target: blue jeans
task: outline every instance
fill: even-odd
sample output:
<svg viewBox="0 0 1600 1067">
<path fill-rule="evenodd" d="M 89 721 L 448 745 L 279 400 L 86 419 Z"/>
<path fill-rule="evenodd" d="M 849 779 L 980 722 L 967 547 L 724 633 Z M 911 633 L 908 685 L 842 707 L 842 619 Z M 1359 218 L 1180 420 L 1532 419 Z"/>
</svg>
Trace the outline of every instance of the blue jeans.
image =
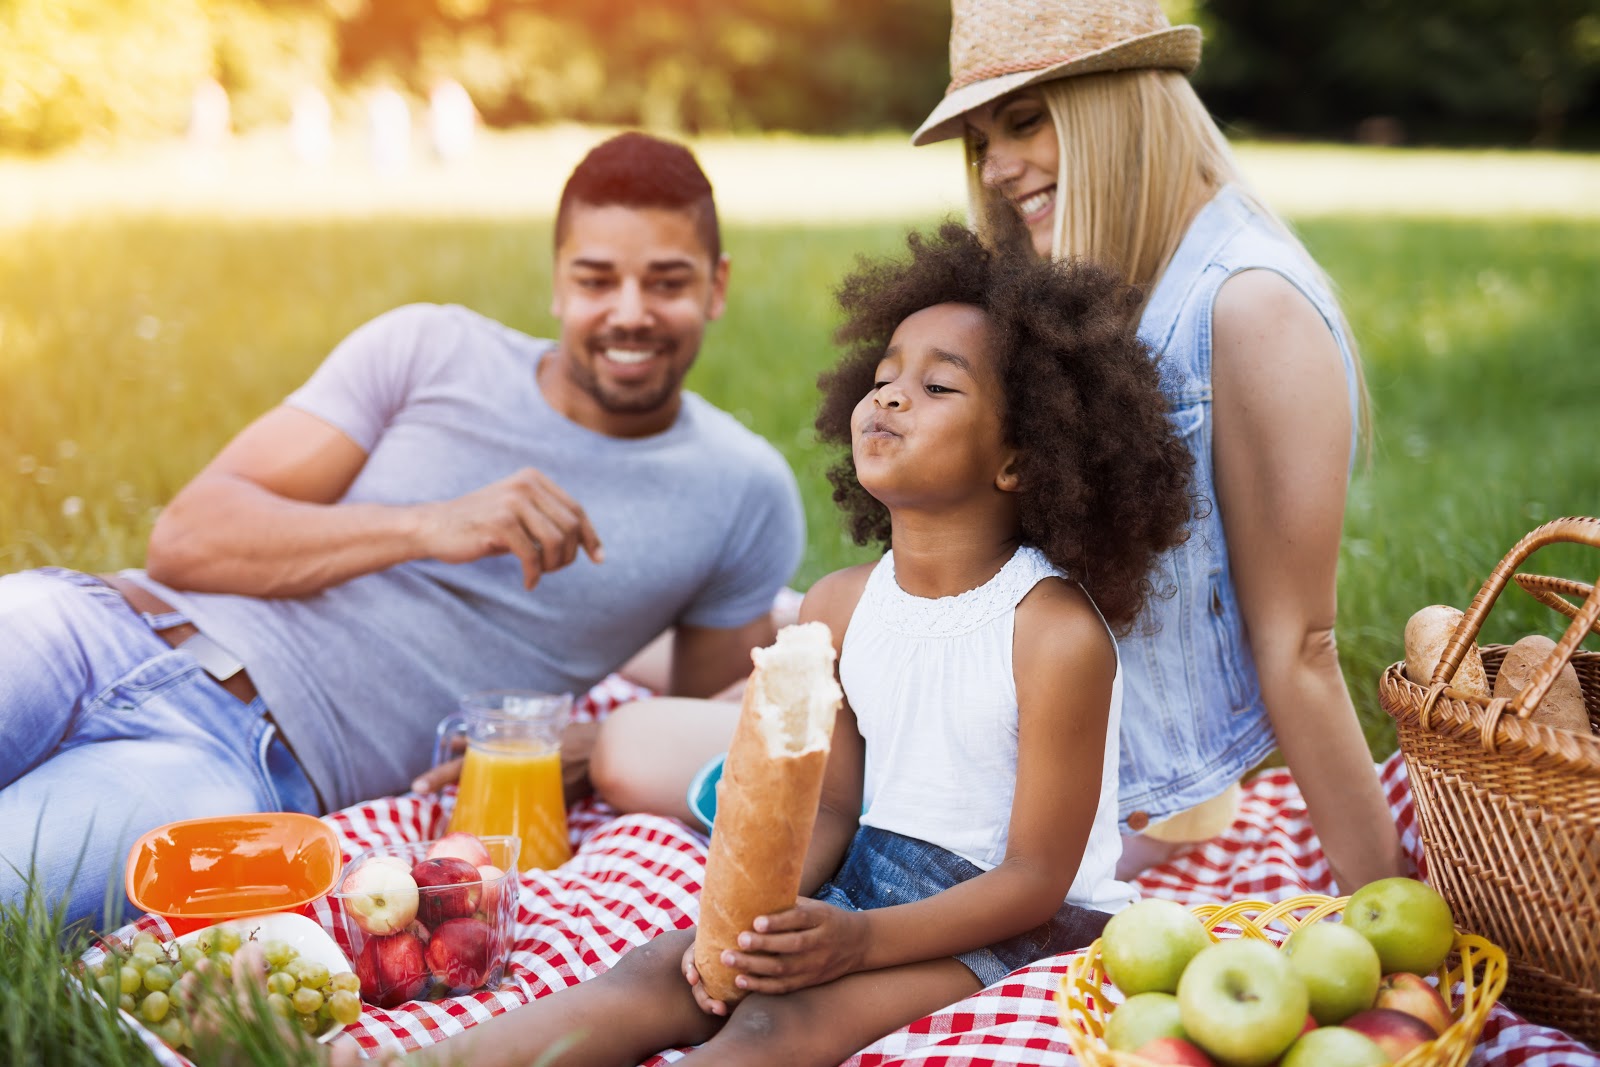
<svg viewBox="0 0 1600 1067">
<path fill-rule="evenodd" d="M 111 886 L 115 903 L 123 901 L 123 871 L 128 849 L 138 836 L 159 825 L 180 819 L 279 810 L 321 814 L 315 791 L 272 723 L 259 696 L 246 706 L 203 671 L 190 654 L 169 647 L 155 630 L 186 621 L 177 614 L 146 618 L 134 612 L 118 593 L 88 575 L 54 567 L 0 577 L 0 901 L 19 901 L 30 868 L 50 905 L 64 904 L 69 922 L 98 916 Z"/>
<path fill-rule="evenodd" d="M 875 827 L 860 826 L 837 873 L 816 894 L 815 899 L 852 911 L 862 911 L 919 901 L 983 873 L 979 867 L 960 856 L 929 843 Z M 989 946 L 957 955 L 955 959 L 965 965 L 986 988 L 1013 971 L 1041 959 L 1086 947 L 1098 937 L 1111 916 L 1107 913 L 1064 902 L 1053 917 L 1039 926 Z"/>
</svg>

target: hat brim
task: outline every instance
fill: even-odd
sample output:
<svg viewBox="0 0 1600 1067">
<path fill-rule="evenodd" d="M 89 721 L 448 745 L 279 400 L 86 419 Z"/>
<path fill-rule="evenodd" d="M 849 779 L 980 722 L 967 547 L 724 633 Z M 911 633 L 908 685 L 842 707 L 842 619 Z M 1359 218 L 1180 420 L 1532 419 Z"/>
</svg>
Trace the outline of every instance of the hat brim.
<svg viewBox="0 0 1600 1067">
<path fill-rule="evenodd" d="M 1132 69 L 1173 69 L 1190 74 L 1199 64 L 1202 34 L 1197 26 L 1183 25 L 1128 39 L 1110 47 L 1037 70 L 1020 71 L 988 78 L 949 92 L 912 136 L 912 145 L 919 146 L 959 136 L 963 133 L 963 117 L 969 112 L 1019 89 L 1067 76 Z"/>
</svg>

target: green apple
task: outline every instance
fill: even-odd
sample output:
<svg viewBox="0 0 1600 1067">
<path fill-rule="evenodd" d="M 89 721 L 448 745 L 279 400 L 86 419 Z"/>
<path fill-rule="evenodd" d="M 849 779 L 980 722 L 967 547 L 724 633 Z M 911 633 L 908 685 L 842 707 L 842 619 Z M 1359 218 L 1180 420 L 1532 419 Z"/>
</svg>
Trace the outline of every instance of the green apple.
<svg viewBox="0 0 1600 1067">
<path fill-rule="evenodd" d="M 1384 1067 L 1391 1062 L 1384 1050 L 1364 1035 L 1342 1027 L 1333 1026 L 1318 1028 L 1300 1037 L 1284 1056 L 1278 1067 Z"/>
<path fill-rule="evenodd" d="M 1132 1051 L 1161 1037 L 1186 1038 L 1180 1019 L 1180 1010 L 1176 995 L 1159 992 L 1147 992 L 1130 997 L 1113 1011 L 1106 1027 L 1104 1036 L 1107 1046 L 1113 1050 Z"/>
<path fill-rule="evenodd" d="M 1130 997 L 1147 992 L 1175 993 L 1181 974 L 1192 959 L 1212 942 L 1195 913 L 1172 900 L 1145 898 L 1119 911 L 1107 924 L 1102 935 L 1102 962 L 1107 975 L 1122 993 Z"/>
<path fill-rule="evenodd" d="M 1448 904 L 1434 889 L 1415 879 L 1395 877 L 1369 883 L 1353 893 L 1344 910 L 1344 923 L 1366 937 L 1377 951 L 1383 974 L 1402 971 L 1425 975 L 1435 972 L 1452 947 L 1454 939 L 1453 919 Z"/>
<path fill-rule="evenodd" d="M 1190 1039 L 1226 1067 L 1264 1067 L 1279 1057 L 1301 1032 L 1308 1014 L 1309 996 L 1303 982 L 1295 974 L 1286 955 L 1265 941 L 1233 940 L 1211 945 L 1195 956 L 1184 971 L 1178 989 L 1181 1022 Z"/>
<path fill-rule="evenodd" d="M 1382 975 L 1378 953 L 1364 936 L 1343 924 L 1325 921 L 1310 924 L 1294 932 L 1285 943 L 1282 951 L 1288 956 L 1291 967 L 1305 985 L 1310 999 L 1309 1012 L 1322 1027 L 1337 1024 L 1354 1014 L 1372 1007 Z"/>
</svg>

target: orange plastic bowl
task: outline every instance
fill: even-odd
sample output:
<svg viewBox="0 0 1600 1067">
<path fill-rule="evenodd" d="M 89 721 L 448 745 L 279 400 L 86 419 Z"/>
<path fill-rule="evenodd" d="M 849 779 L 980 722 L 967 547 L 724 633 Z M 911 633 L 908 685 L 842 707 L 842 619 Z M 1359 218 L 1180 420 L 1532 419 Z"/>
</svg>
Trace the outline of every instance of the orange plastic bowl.
<svg viewBox="0 0 1600 1067">
<path fill-rule="evenodd" d="M 341 851 L 333 828 L 315 817 L 298 813 L 267 813 L 186 820 L 166 824 L 143 835 L 130 849 L 125 878 L 127 897 L 138 910 L 165 917 L 176 936 L 228 919 L 299 909 L 333 889 L 341 869 Z"/>
</svg>

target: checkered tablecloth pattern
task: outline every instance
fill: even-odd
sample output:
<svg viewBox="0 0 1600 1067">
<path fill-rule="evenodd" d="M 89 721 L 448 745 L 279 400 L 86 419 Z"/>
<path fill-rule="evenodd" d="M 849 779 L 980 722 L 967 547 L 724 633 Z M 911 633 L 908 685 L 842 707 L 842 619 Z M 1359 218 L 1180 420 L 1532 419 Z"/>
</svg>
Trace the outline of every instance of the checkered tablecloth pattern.
<svg viewBox="0 0 1600 1067">
<path fill-rule="evenodd" d="M 695 921 L 706 853 L 704 837 L 675 820 L 646 816 L 615 816 L 603 807 L 586 803 L 571 814 L 574 859 L 555 871 L 531 871 L 520 877 L 516 943 L 504 989 L 428 1003 L 411 1003 L 394 1010 L 370 1008 L 348 1031 L 365 1049 L 422 1047 L 494 1015 L 607 970 L 630 947 Z M 1274 900 L 1304 893 L 1333 893 L 1328 864 L 1312 831 L 1300 793 L 1287 770 L 1260 773 L 1245 785 L 1239 816 L 1228 834 L 1185 851 L 1138 879 L 1142 892 L 1191 904 L 1247 898 Z M 1020 970 L 967 999 L 913 1023 L 855 1055 L 844 1067 L 1011 1065 L 1050 1067 L 1072 1062 L 1057 1020 L 1055 994 L 1067 957 L 1052 957 Z M 1557 1031 L 1532 1025 L 1502 1006 L 1495 1007 L 1472 1059 L 1472 1067 L 1600 1067 L 1600 1056 Z M 447 811 L 438 798 L 409 795 L 356 806 L 327 817 L 341 835 L 346 861 L 369 846 L 425 839 L 443 834 Z M 1381 777 L 1407 849 L 1420 860 L 1420 845 L 1405 767 L 1397 755 L 1382 766 Z M 595 717 L 642 692 L 613 677 L 579 703 L 578 715 Z M 312 913 L 349 950 L 342 919 L 325 900 Z M 679 1049 L 650 1059 L 645 1067 L 673 1062 L 685 1054 Z M 161 1046 L 158 1057 L 170 1067 L 186 1063 Z M 137 925 L 167 933 L 161 920 L 147 917 Z"/>
</svg>

